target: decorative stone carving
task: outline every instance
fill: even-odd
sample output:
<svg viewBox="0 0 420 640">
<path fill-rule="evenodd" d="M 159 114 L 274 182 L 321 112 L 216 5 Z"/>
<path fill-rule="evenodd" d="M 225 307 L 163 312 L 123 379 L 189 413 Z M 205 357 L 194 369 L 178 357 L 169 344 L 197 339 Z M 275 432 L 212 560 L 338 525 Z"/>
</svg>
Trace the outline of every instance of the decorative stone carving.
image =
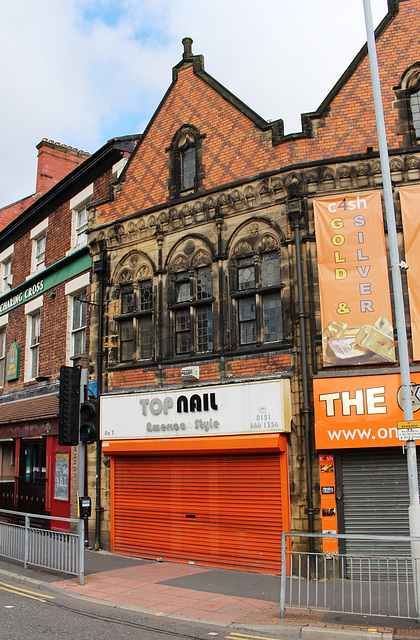
<svg viewBox="0 0 420 640">
<path fill-rule="evenodd" d="M 184 271 L 188 269 L 189 267 L 189 262 L 187 258 L 183 255 L 180 254 L 175 257 L 170 266 L 170 271 L 175 272 Z"/>
<path fill-rule="evenodd" d="M 186 255 L 190 255 L 194 252 L 195 248 L 195 244 L 192 240 L 188 240 L 185 244 L 184 247 L 184 251 Z"/>
<path fill-rule="evenodd" d="M 148 280 L 152 278 L 152 274 L 151 270 L 149 266 L 145 264 L 142 264 L 138 270 L 136 274 L 136 280 Z"/>
<path fill-rule="evenodd" d="M 248 256 L 247 255 L 253 254 L 253 249 L 252 245 L 248 242 L 244 240 L 242 240 L 234 247 L 233 254 L 236 257 Z"/>
<path fill-rule="evenodd" d="M 261 239 L 258 246 L 258 250 L 262 252 L 268 251 L 272 251 L 276 249 L 278 249 L 279 245 L 278 241 L 273 235 L 265 234 Z"/>
<path fill-rule="evenodd" d="M 203 265 L 207 265 L 211 264 L 211 254 L 203 249 L 199 249 L 194 255 L 191 261 L 191 265 L 195 268 L 200 266 Z"/>
<path fill-rule="evenodd" d="M 133 280 L 133 276 L 132 272 L 128 269 L 123 269 L 120 273 L 118 277 L 117 281 L 119 285 L 130 284 Z"/>
</svg>

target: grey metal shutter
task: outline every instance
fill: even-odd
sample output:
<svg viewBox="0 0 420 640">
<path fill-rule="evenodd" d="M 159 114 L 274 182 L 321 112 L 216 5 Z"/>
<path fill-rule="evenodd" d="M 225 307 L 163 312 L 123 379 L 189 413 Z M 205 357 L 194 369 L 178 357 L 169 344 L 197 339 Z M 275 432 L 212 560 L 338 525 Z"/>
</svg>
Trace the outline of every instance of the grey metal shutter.
<svg viewBox="0 0 420 640">
<path fill-rule="evenodd" d="M 402 447 L 378 450 L 356 450 L 343 452 L 341 458 L 342 502 L 344 533 L 353 534 L 388 535 L 409 535 L 409 522 L 408 517 L 409 497 L 407 463 L 407 458 L 402 452 Z M 351 555 L 370 554 L 376 556 L 381 555 L 404 556 L 410 554 L 410 545 L 393 544 L 392 542 L 362 542 L 350 539 L 346 544 L 346 552 Z"/>
</svg>

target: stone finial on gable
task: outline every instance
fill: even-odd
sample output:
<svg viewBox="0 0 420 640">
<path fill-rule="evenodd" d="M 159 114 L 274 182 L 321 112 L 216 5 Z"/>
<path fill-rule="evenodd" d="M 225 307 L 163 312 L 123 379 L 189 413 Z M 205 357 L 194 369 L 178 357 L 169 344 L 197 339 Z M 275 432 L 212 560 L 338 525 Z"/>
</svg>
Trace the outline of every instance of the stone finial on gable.
<svg viewBox="0 0 420 640">
<path fill-rule="evenodd" d="M 184 51 L 182 56 L 182 60 L 173 68 L 173 81 L 176 82 L 178 75 L 178 71 L 184 67 L 192 63 L 195 74 L 204 70 L 204 57 L 201 55 L 193 55 L 192 49 L 193 39 L 190 37 L 185 37 L 181 40 L 184 47 Z"/>
<path fill-rule="evenodd" d="M 182 43 L 184 46 L 183 60 L 190 59 L 193 57 L 192 49 L 193 39 L 189 37 L 185 37 L 184 39 L 183 37 Z"/>
</svg>

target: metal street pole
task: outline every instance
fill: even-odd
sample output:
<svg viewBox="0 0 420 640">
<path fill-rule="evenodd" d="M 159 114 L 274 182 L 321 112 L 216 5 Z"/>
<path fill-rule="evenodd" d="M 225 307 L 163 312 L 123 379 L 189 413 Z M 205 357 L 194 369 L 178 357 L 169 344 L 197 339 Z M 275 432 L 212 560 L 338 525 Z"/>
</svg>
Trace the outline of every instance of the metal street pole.
<svg viewBox="0 0 420 640">
<path fill-rule="evenodd" d="M 404 420 L 408 421 L 413 419 L 413 407 L 412 402 L 408 347 L 402 286 L 398 245 L 389 161 L 378 64 L 370 0 L 363 0 L 371 75 L 380 157 L 386 217 L 387 222 L 391 273 L 400 367 Z M 410 505 L 409 510 L 410 536 L 420 536 L 420 513 L 416 445 L 414 440 L 406 443 L 407 464 L 408 472 Z M 420 543 L 415 542 L 411 545 L 413 565 L 413 571 L 415 578 L 417 613 L 420 614 Z"/>
</svg>

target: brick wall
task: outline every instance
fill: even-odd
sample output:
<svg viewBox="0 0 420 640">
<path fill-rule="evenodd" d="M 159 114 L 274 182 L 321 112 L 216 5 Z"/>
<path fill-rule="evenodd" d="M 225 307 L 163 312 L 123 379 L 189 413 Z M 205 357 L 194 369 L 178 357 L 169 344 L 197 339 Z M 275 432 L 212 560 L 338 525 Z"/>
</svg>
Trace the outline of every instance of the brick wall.
<svg viewBox="0 0 420 640">
<path fill-rule="evenodd" d="M 185 123 L 193 124 L 205 136 L 203 140 L 204 188 L 209 189 L 287 165 L 365 152 L 368 146 L 378 150 L 368 57 L 364 57 L 342 88 L 330 103 L 324 126 L 319 126 L 313 138 L 286 139 L 274 148 L 255 124 L 201 78 L 194 74 L 192 65 L 185 65 L 178 73 L 178 79 L 150 126 L 133 160 L 122 190 L 118 195 L 116 201 L 100 209 L 100 221 L 105 221 L 166 202 L 168 194 L 168 154 L 167 149 L 175 132 Z M 377 46 L 389 148 L 398 148 L 402 138 L 397 132 L 396 125 L 397 112 L 392 108 L 395 98 L 394 87 L 406 69 L 420 59 L 419 28 L 420 0 L 411 0 L 400 4 L 400 11 L 379 39 Z"/>
</svg>

